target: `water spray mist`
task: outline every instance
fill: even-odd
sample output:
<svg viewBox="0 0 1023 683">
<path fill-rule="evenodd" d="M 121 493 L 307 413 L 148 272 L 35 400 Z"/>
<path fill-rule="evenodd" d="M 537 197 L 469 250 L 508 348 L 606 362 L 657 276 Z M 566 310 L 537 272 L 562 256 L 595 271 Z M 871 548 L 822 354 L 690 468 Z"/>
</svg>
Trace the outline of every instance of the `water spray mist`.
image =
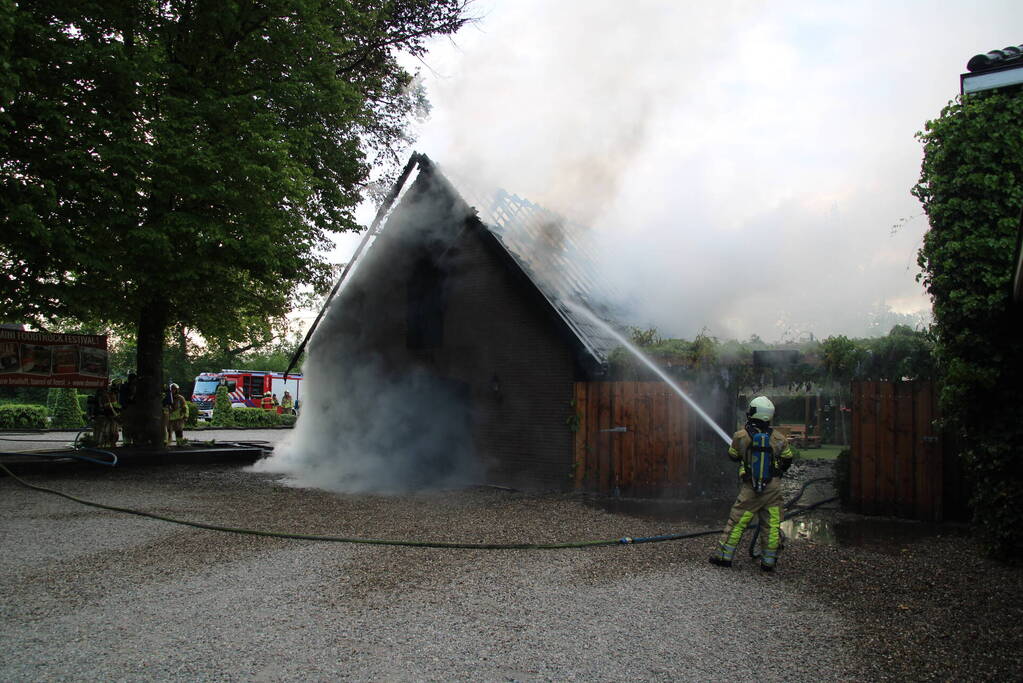
<svg viewBox="0 0 1023 683">
<path fill-rule="evenodd" d="M 731 445 L 732 440 L 730 436 L 716 424 L 706 412 L 692 399 L 686 393 L 677 383 L 650 359 L 606 322 L 594 314 L 588 308 L 565 300 L 564 305 L 573 311 L 583 315 L 586 319 L 595 324 L 614 338 L 662 379 L 682 398 L 694 409 L 697 413 L 723 440 L 726 444 Z"/>
</svg>

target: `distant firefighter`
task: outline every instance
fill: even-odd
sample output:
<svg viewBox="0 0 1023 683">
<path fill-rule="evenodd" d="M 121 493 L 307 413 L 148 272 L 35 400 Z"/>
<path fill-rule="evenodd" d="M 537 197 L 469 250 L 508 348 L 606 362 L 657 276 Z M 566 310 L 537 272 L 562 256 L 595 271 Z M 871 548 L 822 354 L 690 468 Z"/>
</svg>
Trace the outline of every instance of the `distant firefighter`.
<svg viewBox="0 0 1023 683">
<path fill-rule="evenodd" d="M 179 385 L 171 383 L 170 388 L 170 395 L 168 399 L 165 399 L 165 410 L 167 425 L 165 445 L 169 445 L 172 433 L 172 431 L 175 437 L 176 445 L 181 446 L 186 443 L 183 433 L 184 429 L 184 424 L 187 417 L 187 407 L 185 398 L 180 392 Z"/>
</svg>

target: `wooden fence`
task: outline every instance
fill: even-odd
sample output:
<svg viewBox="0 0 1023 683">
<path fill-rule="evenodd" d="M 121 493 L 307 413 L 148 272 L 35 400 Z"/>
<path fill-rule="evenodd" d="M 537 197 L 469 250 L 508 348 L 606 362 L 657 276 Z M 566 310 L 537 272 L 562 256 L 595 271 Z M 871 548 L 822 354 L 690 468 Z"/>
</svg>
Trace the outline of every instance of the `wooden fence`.
<svg viewBox="0 0 1023 683">
<path fill-rule="evenodd" d="M 690 414 L 689 405 L 663 382 L 580 382 L 575 384 L 575 400 L 579 421 L 575 439 L 575 484 L 577 489 L 630 496 L 682 495 L 691 482 L 694 465 L 690 438 L 702 427 L 692 422 L 700 417 Z"/>
<path fill-rule="evenodd" d="M 938 414 L 936 390 L 929 382 L 865 382 L 852 383 L 852 438 L 850 468 L 850 503 L 854 510 L 865 514 L 888 515 L 915 519 L 936 521 L 957 516 L 963 505 L 963 491 L 960 471 L 951 452 L 946 454 L 944 441 L 935 424 Z"/>
</svg>

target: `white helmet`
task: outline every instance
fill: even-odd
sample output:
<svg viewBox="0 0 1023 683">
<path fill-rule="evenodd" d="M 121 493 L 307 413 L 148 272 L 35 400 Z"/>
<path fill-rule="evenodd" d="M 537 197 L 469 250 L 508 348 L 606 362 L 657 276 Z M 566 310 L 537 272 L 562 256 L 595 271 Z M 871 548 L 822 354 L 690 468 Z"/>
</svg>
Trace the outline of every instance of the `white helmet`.
<svg viewBox="0 0 1023 683">
<path fill-rule="evenodd" d="M 758 396 L 750 402 L 747 414 L 750 418 L 766 422 L 770 422 L 774 415 L 775 411 L 774 405 L 766 396 Z"/>
</svg>

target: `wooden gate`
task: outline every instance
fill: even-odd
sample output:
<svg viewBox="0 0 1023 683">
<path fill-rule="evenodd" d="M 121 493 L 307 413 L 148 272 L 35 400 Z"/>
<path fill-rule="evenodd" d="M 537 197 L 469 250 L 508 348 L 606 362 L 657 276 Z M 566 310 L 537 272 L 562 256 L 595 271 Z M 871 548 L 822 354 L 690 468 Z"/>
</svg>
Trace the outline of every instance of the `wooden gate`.
<svg viewBox="0 0 1023 683">
<path fill-rule="evenodd" d="M 575 384 L 575 402 L 579 420 L 575 438 L 575 489 L 634 496 L 665 495 L 681 495 L 692 480 L 693 461 L 690 443 L 690 409 L 683 399 L 662 382 L 580 382 Z"/>
<path fill-rule="evenodd" d="M 852 456 L 850 462 L 850 502 L 854 509 L 865 514 L 889 515 L 922 520 L 941 520 L 947 517 L 947 507 L 958 505 L 960 501 L 946 500 L 945 491 L 961 490 L 951 478 L 959 479 L 958 469 L 946 463 L 939 431 L 934 424 L 938 416 L 936 391 L 930 382 L 886 382 L 866 381 L 852 383 Z"/>
</svg>

